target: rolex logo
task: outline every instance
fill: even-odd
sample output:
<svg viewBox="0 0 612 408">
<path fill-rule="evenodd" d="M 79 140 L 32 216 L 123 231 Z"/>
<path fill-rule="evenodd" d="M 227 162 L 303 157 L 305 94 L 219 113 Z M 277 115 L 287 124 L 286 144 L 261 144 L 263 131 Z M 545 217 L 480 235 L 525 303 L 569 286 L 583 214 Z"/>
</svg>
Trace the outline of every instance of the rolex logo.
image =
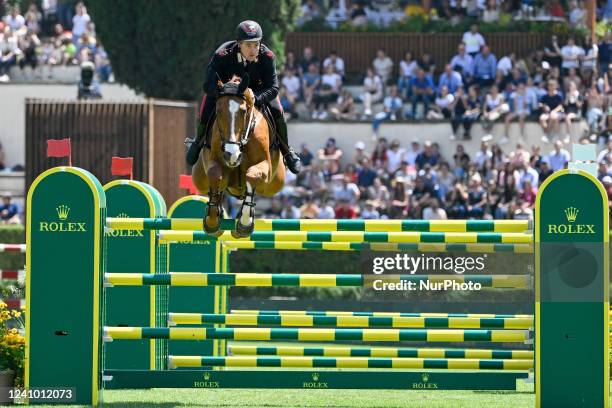
<svg viewBox="0 0 612 408">
<path fill-rule="evenodd" d="M 429 379 L 429 375 L 427 373 L 423 373 L 421 377 L 423 383 L 424 382 L 428 382 Z"/>
<path fill-rule="evenodd" d="M 60 220 L 66 220 L 70 211 L 70 207 L 69 207 L 65 205 L 61 205 L 57 207 L 56 206 L 56 211 Z"/>
<path fill-rule="evenodd" d="M 576 221 L 577 215 L 579 211 L 577 208 L 573 207 L 569 207 L 565 209 L 565 215 L 567 219 L 568 222 L 572 222 L 572 223 Z"/>
<path fill-rule="evenodd" d="M 318 373 L 313 373 L 312 376 L 313 381 L 315 381 L 315 382 L 319 380 L 320 377 Z"/>
<path fill-rule="evenodd" d="M 204 380 L 207 381 L 209 380 L 211 376 L 209 372 L 205 372 L 203 376 Z"/>
</svg>

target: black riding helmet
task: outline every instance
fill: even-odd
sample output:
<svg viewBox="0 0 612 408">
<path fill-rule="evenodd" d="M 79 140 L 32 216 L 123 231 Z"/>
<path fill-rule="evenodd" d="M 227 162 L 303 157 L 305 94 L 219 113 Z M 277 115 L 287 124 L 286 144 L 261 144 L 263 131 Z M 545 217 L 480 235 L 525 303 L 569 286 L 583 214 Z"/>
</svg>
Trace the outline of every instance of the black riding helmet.
<svg viewBox="0 0 612 408">
<path fill-rule="evenodd" d="M 240 23 L 236 28 L 236 41 L 259 41 L 263 38 L 263 33 L 261 27 L 257 22 L 251 20 L 247 20 Z"/>
</svg>

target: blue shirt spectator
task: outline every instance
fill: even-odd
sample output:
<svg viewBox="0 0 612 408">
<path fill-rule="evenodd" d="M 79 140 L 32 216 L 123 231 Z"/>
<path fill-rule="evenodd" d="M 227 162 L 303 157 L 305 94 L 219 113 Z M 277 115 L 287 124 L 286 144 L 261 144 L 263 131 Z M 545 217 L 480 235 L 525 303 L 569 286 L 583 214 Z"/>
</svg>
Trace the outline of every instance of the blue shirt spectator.
<svg viewBox="0 0 612 408">
<path fill-rule="evenodd" d="M 461 75 L 457 72 L 453 70 L 451 65 L 447 63 L 444 73 L 440 76 L 437 90 L 439 95 L 440 94 L 442 87 L 445 86 L 448 88 L 449 93 L 454 95 L 458 87 L 462 85 L 462 80 Z"/>
<path fill-rule="evenodd" d="M 461 43 L 458 48 L 458 54 L 453 57 L 450 63 L 451 67 L 456 71 L 461 71 L 461 75 L 465 78 L 471 77 L 473 74 L 473 65 L 474 61 L 472 56 L 466 53 L 465 48 L 465 44 Z"/>
<path fill-rule="evenodd" d="M 417 75 L 411 79 L 411 87 L 412 89 L 416 88 L 417 90 L 424 91 L 431 90 L 432 93 L 434 89 L 434 85 L 432 80 L 430 76 L 424 76 L 420 77 Z"/>
<path fill-rule="evenodd" d="M 497 61 L 495 55 L 492 54 L 488 46 L 483 46 L 482 52 L 477 55 L 474 60 L 474 76 L 481 86 L 487 86 L 492 84 L 495 78 L 496 74 Z"/>
<path fill-rule="evenodd" d="M 18 213 L 18 209 L 16 205 L 11 202 L 12 198 L 10 194 L 5 194 L 3 197 L 3 202 L 0 206 L 0 221 L 4 223 L 6 222 L 10 222 L 16 217 Z"/>
</svg>

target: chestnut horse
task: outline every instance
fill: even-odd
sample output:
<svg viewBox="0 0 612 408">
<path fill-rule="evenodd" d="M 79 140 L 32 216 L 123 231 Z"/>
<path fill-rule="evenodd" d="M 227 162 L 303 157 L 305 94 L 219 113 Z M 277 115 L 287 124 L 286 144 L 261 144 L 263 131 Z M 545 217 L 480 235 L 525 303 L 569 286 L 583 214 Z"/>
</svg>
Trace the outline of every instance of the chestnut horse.
<svg viewBox="0 0 612 408">
<path fill-rule="evenodd" d="M 254 226 L 255 192 L 270 198 L 283 188 L 285 177 L 285 167 L 278 148 L 270 151 L 270 131 L 267 120 L 255 105 L 255 97 L 248 85 L 248 74 L 242 80 L 236 76 L 224 84 L 217 82 L 218 96 L 216 107 L 216 117 L 212 126 L 210 148 L 203 148 L 192 170 L 193 182 L 200 193 L 209 197 L 208 209 L 204 219 L 204 229 L 209 235 L 218 236 L 224 232 L 220 230 L 220 219 L 223 215 L 222 210 L 223 195 L 226 191 L 233 196 L 243 200 L 237 219 L 236 228 L 231 234 L 235 237 L 247 237 L 252 233 Z"/>
</svg>

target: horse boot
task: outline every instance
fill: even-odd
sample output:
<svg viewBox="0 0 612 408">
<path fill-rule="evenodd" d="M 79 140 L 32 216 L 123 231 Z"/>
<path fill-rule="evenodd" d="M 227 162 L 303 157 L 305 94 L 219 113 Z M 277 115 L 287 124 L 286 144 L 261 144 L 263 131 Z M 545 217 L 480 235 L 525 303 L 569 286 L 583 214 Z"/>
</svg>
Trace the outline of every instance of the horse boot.
<svg viewBox="0 0 612 408">
<path fill-rule="evenodd" d="M 197 161 L 203 144 L 203 140 L 205 136 L 207 126 L 201 122 L 198 122 L 197 135 L 195 139 L 186 139 L 185 143 L 188 148 L 186 155 L 186 161 L 189 166 L 193 166 Z"/>
<path fill-rule="evenodd" d="M 279 115 L 275 120 L 275 124 L 277 128 L 277 135 L 279 139 L 279 146 L 286 166 L 292 173 L 297 175 L 301 170 L 301 159 L 289 145 L 288 140 L 288 136 L 287 125 L 283 116 Z"/>
<path fill-rule="evenodd" d="M 215 237 L 219 237 L 223 232 L 221 229 L 221 221 L 223 217 L 223 211 L 221 202 L 222 200 L 222 195 L 220 192 L 211 190 L 209 193 L 209 200 L 206 213 L 205 213 L 203 221 L 203 226 L 206 233 L 210 235 Z M 212 209 L 216 210 L 216 216 L 218 221 L 216 227 L 210 227 L 207 223 L 207 219 Z"/>
<path fill-rule="evenodd" d="M 247 192 L 244 198 L 238 214 L 236 218 L 235 230 L 232 230 L 231 233 L 232 237 L 237 239 L 249 237 L 253 233 L 254 229 L 254 221 L 255 213 L 254 209 L 256 205 L 255 200 L 255 190 L 251 191 L 252 192 Z M 243 215 L 243 211 L 248 211 L 249 224 L 243 224 L 242 221 Z"/>
</svg>

